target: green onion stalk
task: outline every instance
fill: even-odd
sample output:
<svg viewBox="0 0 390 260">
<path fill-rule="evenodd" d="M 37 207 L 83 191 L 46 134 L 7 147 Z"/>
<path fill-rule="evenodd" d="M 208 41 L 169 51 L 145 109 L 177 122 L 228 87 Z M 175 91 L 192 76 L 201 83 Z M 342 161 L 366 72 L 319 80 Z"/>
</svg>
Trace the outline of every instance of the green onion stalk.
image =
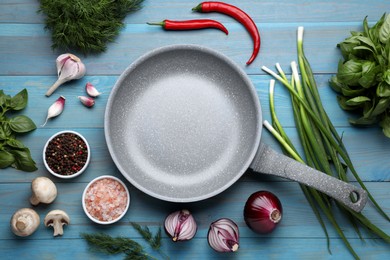
<svg viewBox="0 0 390 260">
<path fill-rule="evenodd" d="M 290 94 L 295 123 L 297 128 L 304 156 L 300 155 L 284 130 L 275 112 L 274 92 L 275 80 L 271 78 L 269 96 L 272 125 L 265 120 L 264 125 L 277 140 L 280 144 L 284 153 L 298 161 L 348 183 L 347 172 L 350 171 L 360 186 L 367 191 L 370 200 L 378 211 L 386 220 L 390 221 L 389 216 L 385 213 L 366 187 L 356 171 L 340 136 L 333 125 L 323 107 L 314 76 L 303 49 L 303 27 L 298 27 L 297 43 L 298 63 L 291 62 L 292 75 L 290 81 L 279 64 L 276 64 L 277 73 L 264 66 L 261 68 L 272 76 L 286 87 Z M 330 240 L 323 216 L 327 218 L 354 257 L 358 259 L 359 257 L 349 242 L 334 215 L 336 208 L 340 210 L 353 226 L 359 237 L 363 240 L 360 230 L 361 226 L 390 244 L 390 237 L 361 213 L 356 212 L 341 204 L 315 189 L 300 185 L 307 200 L 324 231 L 327 241 L 328 249 L 330 253 Z M 351 200 L 356 199 L 351 196 Z"/>
</svg>

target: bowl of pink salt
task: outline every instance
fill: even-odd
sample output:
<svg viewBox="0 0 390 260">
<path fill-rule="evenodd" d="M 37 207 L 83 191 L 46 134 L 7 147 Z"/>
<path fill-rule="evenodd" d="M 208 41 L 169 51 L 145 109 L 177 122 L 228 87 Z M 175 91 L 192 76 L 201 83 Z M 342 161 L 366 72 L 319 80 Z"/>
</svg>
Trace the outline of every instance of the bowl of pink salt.
<svg viewBox="0 0 390 260">
<path fill-rule="evenodd" d="M 119 179 L 113 176 L 107 175 L 103 175 L 92 180 L 86 187 L 83 192 L 82 201 L 83 208 L 87 216 L 93 221 L 99 224 L 111 224 L 120 220 L 126 213 L 130 204 L 130 194 L 125 184 Z"/>
</svg>

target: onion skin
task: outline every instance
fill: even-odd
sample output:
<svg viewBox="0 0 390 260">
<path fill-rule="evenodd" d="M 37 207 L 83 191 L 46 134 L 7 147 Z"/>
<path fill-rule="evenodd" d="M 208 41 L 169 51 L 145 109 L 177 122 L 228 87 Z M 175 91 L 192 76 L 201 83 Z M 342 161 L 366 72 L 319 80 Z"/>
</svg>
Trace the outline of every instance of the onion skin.
<svg viewBox="0 0 390 260">
<path fill-rule="evenodd" d="M 167 235 L 171 237 L 173 242 L 186 241 L 192 239 L 195 235 L 197 231 L 197 225 L 195 220 L 191 213 L 188 210 L 184 209 L 182 210 L 173 212 L 166 217 L 164 224 L 165 231 Z"/>
<path fill-rule="evenodd" d="M 265 234 L 270 233 L 277 227 L 281 220 L 283 211 L 281 203 L 277 196 L 272 193 L 268 191 L 259 191 L 252 194 L 248 199 L 245 205 L 244 212 L 244 218 L 247 225 L 250 229 L 257 233 L 261 234 Z"/>
<path fill-rule="evenodd" d="M 208 238 L 208 242 L 211 248 L 218 252 L 224 253 L 229 252 L 236 252 L 239 248 L 239 229 L 236 223 L 230 219 L 226 218 L 222 218 L 217 220 L 210 224 L 210 226 L 207 237 Z"/>
</svg>

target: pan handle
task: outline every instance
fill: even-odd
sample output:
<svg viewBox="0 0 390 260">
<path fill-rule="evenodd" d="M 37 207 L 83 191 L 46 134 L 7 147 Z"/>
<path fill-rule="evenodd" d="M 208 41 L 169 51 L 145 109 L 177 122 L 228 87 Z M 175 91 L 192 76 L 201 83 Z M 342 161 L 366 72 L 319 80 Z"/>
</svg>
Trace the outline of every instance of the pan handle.
<svg viewBox="0 0 390 260">
<path fill-rule="evenodd" d="M 277 152 L 267 145 L 262 143 L 260 143 L 259 149 L 250 167 L 257 172 L 273 175 L 299 182 L 300 183 L 324 193 L 340 202 L 354 211 L 359 212 L 363 209 L 367 201 L 367 192 L 363 189 L 350 184 L 307 166 L 282 154 Z M 351 201 L 351 196 L 356 197 L 356 202 Z"/>
</svg>

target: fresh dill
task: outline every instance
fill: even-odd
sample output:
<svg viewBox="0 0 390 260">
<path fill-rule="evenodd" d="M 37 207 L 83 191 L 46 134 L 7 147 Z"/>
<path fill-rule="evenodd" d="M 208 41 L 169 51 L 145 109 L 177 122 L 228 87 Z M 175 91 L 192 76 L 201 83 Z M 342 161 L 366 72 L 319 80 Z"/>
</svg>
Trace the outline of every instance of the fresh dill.
<svg viewBox="0 0 390 260">
<path fill-rule="evenodd" d="M 40 0 L 40 7 L 39 12 L 45 13 L 45 29 L 51 30 L 52 38 L 52 49 L 62 49 L 68 51 L 75 50 L 83 52 L 84 54 L 93 53 L 100 53 L 105 51 L 108 43 L 113 42 L 121 30 L 124 26 L 123 19 L 130 13 L 140 9 L 143 0 L 69 0 L 65 1 L 61 0 Z"/>
<path fill-rule="evenodd" d="M 140 260 L 144 260 L 157 259 L 147 253 L 142 245 L 132 239 L 120 236 L 114 237 L 104 233 L 94 233 L 90 234 L 84 233 L 79 234 L 86 240 L 91 247 L 97 251 L 107 254 L 112 255 L 121 254 L 125 254 L 124 259 Z M 150 246 L 154 250 L 161 254 L 165 259 L 170 259 L 161 250 L 162 243 L 161 240 L 162 239 L 161 232 L 161 226 L 158 230 L 154 235 L 147 226 L 141 226 L 137 223 L 131 222 L 131 224 L 134 228 Z"/>
</svg>

